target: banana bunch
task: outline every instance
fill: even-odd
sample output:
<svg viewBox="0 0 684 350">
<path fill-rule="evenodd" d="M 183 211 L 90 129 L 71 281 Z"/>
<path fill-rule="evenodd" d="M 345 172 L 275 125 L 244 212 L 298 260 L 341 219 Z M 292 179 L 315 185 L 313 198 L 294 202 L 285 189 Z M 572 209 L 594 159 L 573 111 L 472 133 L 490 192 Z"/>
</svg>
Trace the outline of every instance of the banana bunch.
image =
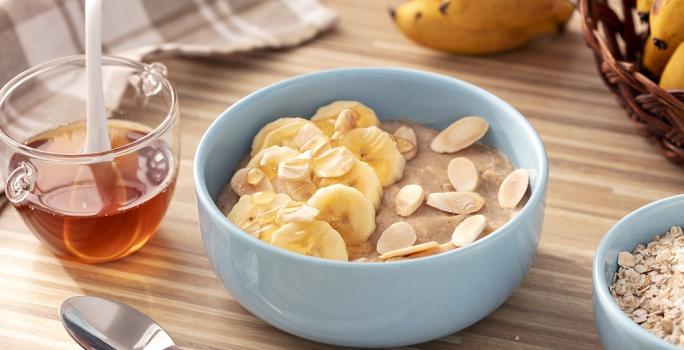
<svg viewBox="0 0 684 350">
<path fill-rule="evenodd" d="M 558 32 L 573 14 L 574 6 L 567 0 L 476 0 L 412 0 L 401 5 L 390 12 L 399 29 L 409 38 L 421 45 L 443 51 L 453 53 L 478 55 L 495 53 L 517 48 L 535 38 L 545 34 Z"/>
<path fill-rule="evenodd" d="M 684 89 L 684 43 L 678 45 L 678 47 L 668 61 L 661 77 L 659 85 L 665 89 Z"/>
<path fill-rule="evenodd" d="M 644 23 L 648 22 L 648 20 L 652 5 L 654 1 L 655 0 L 637 0 L 636 5 L 637 14 L 639 15 L 641 19 Z"/>
<path fill-rule="evenodd" d="M 347 246 L 364 243 L 375 229 L 375 210 L 379 208 L 382 201 L 383 188 L 402 179 L 407 154 L 415 155 L 415 146 L 406 148 L 411 142 L 389 134 L 378 127 L 381 123 L 373 110 L 357 101 L 336 101 L 318 109 L 310 120 L 296 117 L 280 118 L 264 126 L 253 139 L 249 162 L 232 176 L 230 186 L 241 197 L 228 215 L 229 220 L 246 232 L 262 240 L 297 253 L 329 259 L 347 260 Z"/>
<path fill-rule="evenodd" d="M 645 44 L 642 62 L 645 69 L 652 73 L 654 77 L 660 78 L 660 85 L 667 89 L 684 88 L 684 49 L 681 44 L 684 40 L 684 0 L 657 0 L 652 3 L 649 16 L 650 35 Z"/>
</svg>

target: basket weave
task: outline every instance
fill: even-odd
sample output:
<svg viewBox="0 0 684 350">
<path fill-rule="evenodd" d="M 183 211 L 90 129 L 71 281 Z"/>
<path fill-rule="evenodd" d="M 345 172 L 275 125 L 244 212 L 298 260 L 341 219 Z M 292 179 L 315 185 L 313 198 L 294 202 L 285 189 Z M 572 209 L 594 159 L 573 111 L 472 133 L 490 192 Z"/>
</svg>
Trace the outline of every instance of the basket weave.
<svg viewBox="0 0 684 350">
<path fill-rule="evenodd" d="M 684 90 L 663 90 L 641 68 L 641 58 L 644 45 L 648 33 L 639 33 L 635 22 L 636 0 L 622 0 L 622 17 L 617 15 L 617 10 L 612 9 L 605 0 L 579 0 L 579 10 L 582 16 L 582 33 L 588 45 L 594 52 L 598 70 L 604 82 L 615 94 L 638 130 L 651 139 L 659 151 L 668 159 L 684 167 Z"/>
</svg>

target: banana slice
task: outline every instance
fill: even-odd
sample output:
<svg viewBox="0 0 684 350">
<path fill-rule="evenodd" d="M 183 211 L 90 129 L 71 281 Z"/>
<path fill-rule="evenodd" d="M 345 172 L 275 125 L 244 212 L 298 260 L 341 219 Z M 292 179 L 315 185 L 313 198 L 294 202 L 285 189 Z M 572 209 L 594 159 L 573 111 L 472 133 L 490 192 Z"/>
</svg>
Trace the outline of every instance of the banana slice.
<svg viewBox="0 0 684 350">
<path fill-rule="evenodd" d="M 337 120 L 340 113 L 346 110 L 351 110 L 355 121 L 355 127 L 361 128 L 380 125 L 380 122 L 374 111 L 370 108 L 357 101 L 346 101 L 342 100 L 333 102 L 325 106 L 319 108 L 311 119 L 322 132 L 329 137 L 332 137 L 335 132 L 335 123 Z"/>
<path fill-rule="evenodd" d="M 227 215 L 228 219 L 241 229 L 251 235 L 265 241 L 270 242 L 271 236 L 280 226 L 276 222 L 278 211 L 285 207 L 295 204 L 287 194 L 279 194 L 269 191 L 264 191 L 242 196 Z"/>
<path fill-rule="evenodd" d="M 355 188 L 361 192 L 373 205 L 376 210 L 380 207 L 382 200 L 383 190 L 379 180 L 374 170 L 366 163 L 357 159 L 356 158 L 354 165 L 349 172 L 339 177 L 333 177 L 323 178 L 314 176 L 313 180 L 318 188 L 329 186 L 335 184 L 340 184 Z"/>
<path fill-rule="evenodd" d="M 325 136 L 322 131 L 315 126 L 311 121 L 300 118 L 291 118 L 285 122 L 278 122 L 280 119 L 273 122 L 263 128 L 268 131 L 266 135 L 261 135 L 261 131 L 254 139 L 251 154 L 253 157 L 262 150 L 272 146 L 284 146 L 299 150 L 311 139 L 318 136 Z"/>
<path fill-rule="evenodd" d="M 339 138 L 345 134 L 352 129 L 357 127 L 356 121 L 357 117 L 357 113 L 350 109 L 343 109 L 339 114 L 334 123 L 334 133 L 330 138 L 334 140 Z"/>
<path fill-rule="evenodd" d="M 263 191 L 273 191 L 273 187 L 270 181 L 265 178 L 265 174 L 258 168 L 242 168 L 235 173 L 231 179 L 230 184 L 234 192 L 240 196 Z"/>
<path fill-rule="evenodd" d="M 348 256 L 345 243 L 340 234 L 326 222 L 315 220 L 311 221 L 305 221 L 293 222 L 282 226 L 272 234 L 271 244 L 299 254 L 327 259 L 343 261 L 348 261 Z"/>
<path fill-rule="evenodd" d="M 313 182 L 311 177 L 310 164 L 312 160 L 310 152 L 300 153 L 292 148 L 280 146 L 270 146 L 260 152 L 248 162 L 247 168 L 255 168 L 261 171 L 269 182 L 274 192 L 288 194 L 293 200 L 300 201 L 305 201 L 313 195 L 317 188 Z"/>
<path fill-rule="evenodd" d="M 366 241 L 375 228 L 375 211 L 372 203 L 358 190 L 352 187 L 339 184 L 329 186 L 318 189 L 314 195 L 307 202 L 308 205 L 319 210 L 318 220 L 322 220 L 328 222 L 334 229 L 338 231 L 344 240 L 349 245 L 354 245 Z"/>
<path fill-rule="evenodd" d="M 390 185 L 398 181 L 403 177 L 403 173 L 405 162 L 404 158 L 388 133 L 375 126 L 352 129 L 341 138 L 335 141 L 341 145 L 347 147 L 358 159 L 367 163 L 373 168 L 383 187 Z"/>
<path fill-rule="evenodd" d="M 281 178 L 275 178 L 273 181 L 273 185 L 275 192 L 288 194 L 293 200 L 298 201 L 305 201 L 309 199 L 316 191 L 317 187 L 310 178 L 299 180 L 288 180 Z"/>
<path fill-rule="evenodd" d="M 298 149 L 302 152 L 310 152 L 315 158 L 331 148 L 331 143 L 329 138 L 322 134 L 318 135 L 312 137 L 302 144 L 302 146 Z"/>
<path fill-rule="evenodd" d="M 342 176 L 349 172 L 353 167 L 357 159 L 346 147 L 335 147 L 325 152 L 313 159 L 314 174 L 318 177 L 325 178 Z"/>
<path fill-rule="evenodd" d="M 284 117 L 269 123 L 262 127 L 254 138 L 252 142 L 252 147 L 250 156 L 254 156 L 260 151 L 266 147 L 264 146 L 266 138 L 270 133 L 279 128 L 289 124 L 295 124 L 300 125 L 306 124 L 307 120 L 303 118 L 293 117 Z"/>
<path fill-rule="evenodd" d="M 280 209 L 277 213 L 276 222 L 282 225 L 287 223 L 296 222 L 304 222 L 313 221 L 317 217 L 319 213 L 318 209 L 312 208 L 307 205 L 303 204 L 304 205 L 292 206 L 286 206 Z"/>
<path fill-rule="evenodd" d="M 253 157 L 248 163 L 246 167 L 249 168 L 259 168 L 265 175 L 267 179 L 272 180 L 278 175 L 278 169 L 281 162 L 297 157 L 301 155 L 298 151 L 289 147 L 277 146 L 274 145 L 262 150 Z"/>
<path fill-rule="evenodd" d="M 291 144 L 293 148 L 297 149 L 301 151 L 305 151 L 303 148 L 307 147 L 311 140 L 319 138 L 324 142 L 330 143 L 330 139 L 317 127 L 313 123 L 309 122 L 302 125 L 299 130 L 292 139 L 284 140 Z"/>
<path fill-rule="evenodd" d="M 311 171 L 311 160 L 312 162 L 311 152 L 307 151 L 296 156 L 282 161 L 278 164 L 277 175 L 280 178 L 297 181 L 299 180 L 310 179 Z"/>
</svg>

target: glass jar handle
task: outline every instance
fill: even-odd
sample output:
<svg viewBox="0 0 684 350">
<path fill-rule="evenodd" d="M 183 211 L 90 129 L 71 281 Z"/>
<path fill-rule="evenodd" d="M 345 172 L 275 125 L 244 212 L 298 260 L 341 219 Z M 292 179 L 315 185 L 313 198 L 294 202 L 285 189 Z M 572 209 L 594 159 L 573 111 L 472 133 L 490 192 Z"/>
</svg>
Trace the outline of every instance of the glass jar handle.
<svg viewBox="0 0 684 350">
<path fill-rule="evenodd" d="M 138 81 L 138 91 L 145 97 L 151 97 L 159 93 L 163 89 L 162 80 L 158 77 L 163 76 L 167 76 L 168 72 L 167 68 L 164 64 L 157 62 L 145 65 L 144 70 L 139 73 L 137 77 Z"/>
<path fill-rule="evenodd" d="M 22 202 L 34 188 L 34 181 L 33 177 L 36 172 L 34 167 L 29 163 L 22 161 L 17 168 L 14 169 L 9 175 L 5 185 L 5 193 L 8 200 L 14 204 L 18 204 Z"/>
</svg>

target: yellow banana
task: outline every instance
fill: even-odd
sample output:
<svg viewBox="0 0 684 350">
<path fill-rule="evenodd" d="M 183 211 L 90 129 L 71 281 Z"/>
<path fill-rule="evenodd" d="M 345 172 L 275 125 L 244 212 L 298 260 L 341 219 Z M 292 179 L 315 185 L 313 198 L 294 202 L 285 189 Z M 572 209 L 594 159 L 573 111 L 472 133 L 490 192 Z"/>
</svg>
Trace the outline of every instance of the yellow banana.
<svg viewBox="0 0 684 350">
<path fill-rule="evenodd" d="M 335 184 L 318 189 L 314 195 L 307 201 L 307 205 L 320 211 L 316 219 L 329 223 L 342 237 L 347 244 L 353 245 L 365 242 L 375 229 L 375 211 L 372 203 L 359 191 L 355 188 L 339 184 Z"/>
<path fill-rule="evenodd" d="M 652 5 L 654 1 L 652 0 L 637 0 L 636 5 L 636 9 L 643 22 L 647 22 Z"/>
<path fill-rule="evenodd" d="M 366 163 L 357 159 L 356 160 L 354 165 L 350 171 L 339 177 L 328 178 L 314 177 L 314 182 L 318 188 L 329 186 L 335 184 L 340 184 L 355 188 L 361 192 L 373 205 L 376 210 L 379 210 L 382 200 L 383 190 L 379 180 L 373 168 Z"/>
<path fill-rule="evenodd" d="M 677 47 L 684 39 L 684 0 L 655 0 L 652 6 L 650 16 L 650 26 L 651 34 L 644 46 L 643 66 L 655 76 L 660 77 L 665 66 Z"/>
<path fill-rule="evenodd" d="M 684 43 L 679 45 L 665 67 L 659 84 L 663 89 L 684 89 Z"/>
<path fill-rule="evenodd" d="M 346 261 L 348 260 L 346 245 L 340 234 L 327 223 L 322 221 L 314 220 L 313 221 L 295 222 L 289 223 L 282 226 L 272 233 L 271 244 L 299 254 L 333 260 Z"/>
<path fill-rule="evenodd" d="M 314 116 L 311 117 L 311 121 L 315 123 L 317 127 L 325 133 L 328 137 L 332 137 L 335 131 L 334 124 L 340 113 L 347 109 L 354 111 L 352 115 L 355 120 L 355 127 L 362 127 L 377 126 L 381 124 L 374 111 L 370 108 L 357 101 L 351 101 L 339 100 L 318 108 Z"/>
<path fill-rule="evenodd" d="M 357 128 L 353 129 L 347 133 L 340 139 L 336 141 L 340 146 L 344 146 L 360 160 L 365 162 L 373 168 L 382 186 L 388 186 L 402 179 L 405 164 L 405 160 L 389 134 L 376 126 L 371 126 L 366 128 Z"/>
<path fill-rule="evenodd" d="M 568 0 L 480 0 L 476 1 L 468 0 L 449 0 L 440 2 L 439 9 L 449 19 L 463 27 L 477 30 L 488 29 L 494 29 L 504 27 L 523 27 L 533 23 L 542 22 L 549 19 L 554 19 L 561 23 L 566 21 L 574 8 Z"/>
<path fill-rule="evenodd" d="M 250 195 L 243 195 L 227 215 L 228 219 L 248 234 L 268 242 L 269 243 L 273 232 L 281 226 L 276 222 L 278 210 L 295 203 L 286 194 L 278 194 L 268 191 L 254 193 Z"/>
<path fill-rule="evenodd" d="M 447 52 L 466 54 L 489 54 L 513 49 L 521 46 L 533 39 L 544 34 L 557 32 L 573 13 L 573 6 L 565 0 L 529 0 L 534 6 L 528 7 L 527 1 L 501 0 L 482 0 L 476 1 L 454 0 L 447 2 L 432 0 L 413 0 L 399 6 L 392 14 L 397 25 L 406 36 L 421 45 Z M 545 4 L 544 11 L 538 10 Z"/>
</svg>

